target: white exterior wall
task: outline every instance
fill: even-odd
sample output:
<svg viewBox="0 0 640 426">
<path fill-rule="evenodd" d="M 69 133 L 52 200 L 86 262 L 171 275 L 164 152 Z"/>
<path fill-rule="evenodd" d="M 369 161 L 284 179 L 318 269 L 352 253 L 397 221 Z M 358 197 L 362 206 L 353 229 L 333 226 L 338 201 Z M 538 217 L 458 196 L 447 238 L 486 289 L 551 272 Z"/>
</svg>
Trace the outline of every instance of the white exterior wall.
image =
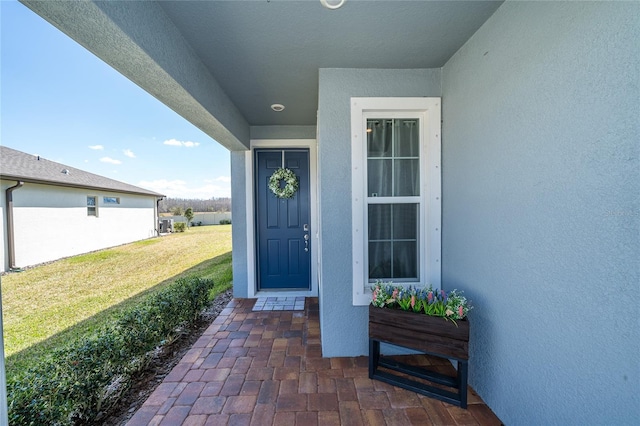
<svg viewBox="0 0 640 426">
<path fill-rule="evenodd" d="M 15 266 L 23 267 L 149 238 L 155 236 L 156 220 L 156 197 L 150 196 L 127 194 L 98 190 L 71 188 L 25 183 L 25 185 L 13 192 L 13 203 L 15 254 Z M 97 216 L 87 216 L 87 196 L 97 196 Z M 6 219 L 3 219 L 3 250 L 4 270 L 8 268 Z M 10 181 L 2 183 L 2 193 L 3 218 L 5 209 L 4 190 L 14 184 Z M 121 204 L 105 204 L 102 197 L 118 197 Z"/>
</svg>

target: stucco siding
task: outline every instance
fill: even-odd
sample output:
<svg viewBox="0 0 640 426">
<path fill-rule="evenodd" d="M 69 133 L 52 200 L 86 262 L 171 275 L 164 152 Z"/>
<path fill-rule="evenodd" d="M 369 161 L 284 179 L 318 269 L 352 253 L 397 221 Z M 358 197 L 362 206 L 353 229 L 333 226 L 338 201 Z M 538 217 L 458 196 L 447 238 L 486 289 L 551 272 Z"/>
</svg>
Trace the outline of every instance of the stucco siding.
<svg viewBox="0 0 640 426">
<path fill-rule="evenodd" d="M 441 71 L 437 69 L 392 70 L 332 69 L 320 69 L 318 131 L 321 240 L 321 257 L 319 297 L 323 355 L 328 357 L 365 355 L 368 350 L 367 307 L 352 305 L 352 295 L 351 188 L 351 138 L 350 119 L 351 97 L 436 97 L 441 95 Z"/>
<path fill-rule="evenodd" d="M 232 151 L 230 154 L 230 164 L 232 187 L 232 215 L 233 219 L 232 230 L 232 246 L 233 291 L 234 297 L 243 298 L 248 297 L 248 286 L 247 265 L 248 261 L 247 246 L 247 231 L 248 221 L 246 209 L 246 194 L 248 190 L 247 177 L 248 170 L 246 170 L 245 161 L 246 151 Z"/>
<path fill-rule="evenodd" d="M 15 252 L 15 266 L 23 267 L 153 237 L 155 233 L 155 197 L 102 191 L 60 187 L 27 183 L 13 193 L 13 205 Z M 88 216 L 87 211 L 87 196 L 97 196 L 97 216 Z M 118 197 L 119 204 L 104 203 L 104 197 Z"/>
<path fill-rule="evenodd" d="M 471 313 L 470 383 L 505 424 L 634 424 L 640 417 L 640 324 L 639 319 L 640 293 L 640 165 L 639 161 L 640 121 L 640 4 L 631 2 L 506 2 L 443 68 L 443 287 L 464 289 L 476 306 Z"/>
<path fill-rule="evenodd" d="M 251 139 L 254 140 L 258 139 L 267 140 L 298 139 L 316 139 L 316 126 L 290 126 L 274 125 L 272 126 L 251 126 L 250 131 Z"/>
</svg>

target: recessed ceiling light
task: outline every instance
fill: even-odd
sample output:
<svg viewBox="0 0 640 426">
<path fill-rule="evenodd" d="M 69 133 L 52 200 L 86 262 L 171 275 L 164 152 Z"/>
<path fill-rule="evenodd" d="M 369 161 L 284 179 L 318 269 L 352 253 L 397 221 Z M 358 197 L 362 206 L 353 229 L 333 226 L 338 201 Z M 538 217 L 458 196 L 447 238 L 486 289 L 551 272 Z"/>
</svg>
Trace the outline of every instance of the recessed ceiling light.
<svg viewBox="0 0 640 426">
<path fill-rule="evenodd" d="M 331 2 L 328 1 L 330 0 L 320 0 L 321 4 L 326 8 L 332 10 L 338 9 L 339 8 L 343 6 L 346 0 L 335 0 Z"/>
<path fill-rule="evenodd" d="M 281 104 L 272 104 L 271 107 L 272 110 L 276 112 L 280 112 L 284 110 L 285 108 L 285 106 Z"/>
</svg>

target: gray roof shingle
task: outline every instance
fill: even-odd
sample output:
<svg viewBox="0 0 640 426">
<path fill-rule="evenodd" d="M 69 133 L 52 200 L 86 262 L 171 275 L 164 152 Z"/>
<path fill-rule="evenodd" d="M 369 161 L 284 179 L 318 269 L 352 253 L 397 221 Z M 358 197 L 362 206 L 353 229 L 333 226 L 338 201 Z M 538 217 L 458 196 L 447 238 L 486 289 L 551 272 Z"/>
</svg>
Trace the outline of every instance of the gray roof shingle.
<svg viewBox="0 0 640 426">
<path fill-rule="evenodd" d="M 132 185 L 94 174 L 75 168 L 51 161 L 4 146 L 0 146 L 0 178 L 7 180 L 20 180 L 26 182 L 104 190 L 126 193 L 147 195 L 159 197 L 164 197 L 164 195 Z M 62 171 L 68 169 L 68 174 Z"/>
</svg>

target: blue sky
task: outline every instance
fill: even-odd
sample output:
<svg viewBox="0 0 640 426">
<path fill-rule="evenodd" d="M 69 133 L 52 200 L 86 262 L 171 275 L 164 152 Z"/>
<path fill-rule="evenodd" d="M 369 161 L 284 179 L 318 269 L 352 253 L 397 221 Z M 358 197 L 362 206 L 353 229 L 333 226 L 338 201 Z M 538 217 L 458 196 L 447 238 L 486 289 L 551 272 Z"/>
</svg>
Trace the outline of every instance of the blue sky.
<svg viewBox="0 0 640 426">
<path fill-rule="evenodd" d="M 173 197 L 205 199 L 230 196 L 230 175 L 229 152 L 215 141 L 23 5 L 15 1 L 0 1 L 1 36 L 0 115 L 0 144 L 70 166 L 152 190 Z"/>
</svg>

